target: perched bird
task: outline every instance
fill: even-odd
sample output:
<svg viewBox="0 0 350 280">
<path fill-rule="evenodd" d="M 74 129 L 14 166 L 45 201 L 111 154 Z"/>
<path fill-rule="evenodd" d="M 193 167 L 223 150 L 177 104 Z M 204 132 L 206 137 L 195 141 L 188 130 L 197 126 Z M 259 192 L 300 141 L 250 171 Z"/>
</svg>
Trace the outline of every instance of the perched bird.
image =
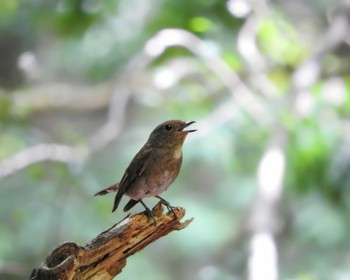
<svg viewBox="0 0 350 280">
<path fill-rule="evenodd" d="M 176 216 L 172 206 L 165 200 L 159 196 L 163 192 L 168 188 L 171 183 L 175 180 L 179 173 L 182 162 L 182 147 L 188 133 L 196 131 L 197 130 L 186 130 L 184 129 L 195 122 L 193 121 L 187 123 L 179 120 L 169 120 L 157 126 L 150 135 L 146 143 L 136 155 L 127 168 L 120 182 L 113 185 L 95 194 L 95 195 L 104 195 L 110 192 L 117 192 L 115 197 L 114 204 L 112 211 L 113 213 L 118 207 L 123 195 L 128 195 L 130 199 L 123 209 L 124 212 L 129 210 L 139 202 L 143 205 L 149 218 L 153 218 L 153 212 L 146 206 L 142 200 L 147 197 L 158 197 L 164 205 Z"/>
</svg>

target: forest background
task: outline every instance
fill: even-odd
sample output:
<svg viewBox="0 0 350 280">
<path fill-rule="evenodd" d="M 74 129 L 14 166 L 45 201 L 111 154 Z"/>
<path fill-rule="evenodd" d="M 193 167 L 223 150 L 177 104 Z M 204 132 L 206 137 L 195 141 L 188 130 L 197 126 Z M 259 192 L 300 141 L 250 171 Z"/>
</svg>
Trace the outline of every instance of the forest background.
<svg viewBox="0 0 350 280">
<path fill-rule="evenodd" d="M 28 0 L 1 0 L 0 8 L 0 279 L 27 279 L 32 268 L 37 267 L 56 245 L 68 240 L 83 244 L 124 217 L 122 211 L 111 214 L 113 196 L 93 198 L 95 192 L 119 180 L 131 159 L 141 147 L 154 127 L 167 119 L 195 120 L 198 131 L 187 138 L 184 148 L 184 163 L 178 179 L 163 196 L 174 205 L 186 208 L 188 218 L 194 217 L 194 222 L 183 231 L 170 234 L 131 258 L 119 279 L 169 280 L 182 279 L 224 280 L 229 279 L 298 279 L 302 280 L 325 279 L 350 280 L 350 245 L 349 241 L 350 173 L 350 56 L 349 1 L 334 1 L 278 0 L 274 1 L 222 0 L 175 1 L 171 0 L 61 0 L 54 1 Z M 157 200 L 150 199 L 145 202 L 152 207 Z"/>
</svg>

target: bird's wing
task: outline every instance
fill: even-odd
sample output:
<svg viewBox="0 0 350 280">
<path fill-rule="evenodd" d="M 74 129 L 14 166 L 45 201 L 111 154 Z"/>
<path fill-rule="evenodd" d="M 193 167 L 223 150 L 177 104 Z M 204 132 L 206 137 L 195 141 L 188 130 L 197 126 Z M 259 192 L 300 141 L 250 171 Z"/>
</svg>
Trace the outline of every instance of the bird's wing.
<svg viewBox="0 0 350 280">
<path fill-rule="evenodd" d="M 148 149 L 142 148 L 136 155 L 126 170 L 119 184 L 119 188 L 117 193 L 115 197 L 114 205 L 112 211 L 113 213 L 118 207 L 122 197 L 125 193 L 130 185 L 139 177 L 143 174 L 145 166 L 151 154 L 151 149 Z"/>
</svg>

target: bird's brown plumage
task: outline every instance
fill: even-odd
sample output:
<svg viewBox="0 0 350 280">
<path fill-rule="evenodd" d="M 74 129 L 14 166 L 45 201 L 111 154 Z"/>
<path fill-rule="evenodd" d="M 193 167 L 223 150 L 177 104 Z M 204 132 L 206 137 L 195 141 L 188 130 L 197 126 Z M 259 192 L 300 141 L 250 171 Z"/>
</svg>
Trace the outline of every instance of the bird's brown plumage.
<svg viewBox="0 0 350 280">
<path fill-rule="evenodd" d="M 185 122 L 178 120 L 170 120 L 159 125 L 152 131 L 146 143 L 136 155 L 127 168 L 120 182 L 109 187 L 97 193 L 96 195 L 102 195 L 113 191 L 117 192 L 114 202 L 113 211 L 117 209 L 123 196 L 128 195 L 131 199 L 124 208 L 124 211 L 127 211 L 140 201 L 143 205 L 142 199 L 146 197 L 158 196 L 168 188 L 171 183 L 175 180 L 179 173 L 182 162 L 182 146 L 188 133 L 196 130 L 183 130 L 188 126 L 195 122 Z M 167 202 L 159 197 L 163 203 Z"/>
</svg>

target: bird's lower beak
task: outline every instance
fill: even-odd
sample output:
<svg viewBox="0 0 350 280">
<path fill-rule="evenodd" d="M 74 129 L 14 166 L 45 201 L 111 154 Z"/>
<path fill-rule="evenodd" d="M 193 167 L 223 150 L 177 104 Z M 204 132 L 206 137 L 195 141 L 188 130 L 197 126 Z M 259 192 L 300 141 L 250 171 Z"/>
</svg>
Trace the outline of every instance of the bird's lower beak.
<svg viewBox="0 0 350 280">
<path fill-rule="evenodd" d="M 187 133 L 198 131 L 196 129 L 192 130 L 184 130 L 185 128 L 194 123 L 196 122 L 194 121 L 189 121 L 191 122 L 187 122 L 180 130 L 180 131 L 189 132 Z"/>
</svg>

